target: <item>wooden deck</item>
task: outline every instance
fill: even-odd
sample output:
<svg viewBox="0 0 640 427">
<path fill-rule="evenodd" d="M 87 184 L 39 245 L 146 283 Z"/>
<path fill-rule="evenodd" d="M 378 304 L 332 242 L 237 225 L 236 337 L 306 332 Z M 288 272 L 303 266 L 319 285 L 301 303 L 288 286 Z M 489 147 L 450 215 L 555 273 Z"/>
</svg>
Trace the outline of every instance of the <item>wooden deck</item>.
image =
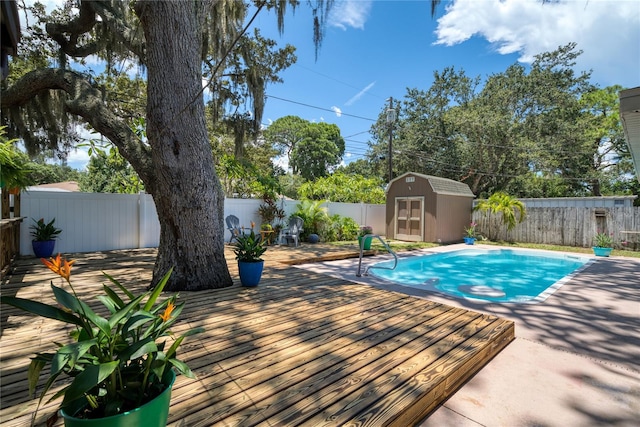
<svg viewBox="0 0 640 427">
<path fill-rule="evenodd" d="M 226 289 L 180 294 L 188 302 L 174 331 L 203 325 L 207 332 L 193 337 L 182 346 L 181 356 L 198 376 L 197 381 L 178 376 L 173 390 L 169 420 L 169 426 L 253 425 L 270 426 L 415 425 L 435 409 L 514 338 L 514 325 L 510 321 L 313 273 L 287 265 L 309 259 L 339 258 L 353 255 L 355 248 L 342 249 L 319 245 L 303 245 L 298 248 L 270 248 L 261 285 L 255 289 L 239 287 L 236 267 L 230 250 L 227 257 L 235 286 Z M 28 399 L 26 374 L 30 356 L 36 351 L 49 350 L 52 340 L 63 341 L 65 331 L 59 322 L 28 317 L 4 305 L 1 312 L 0 363 L 0 424 L 7 427 L 28 425 L 36 401 Z M 102 270 L 111 274 L 136 291 L 148 284 L 155 250 L 137 250 L 77 255 L 72 277 L 75 288 L 83 295 L 99 294 Z M 17 261 L 13 274 L 4 279 L 1 290 L 3 294 L 52 300 L 49 282 L 54 276 L 34 259 Z M 39 411 L 38 421 L 40 426 L 56 405 L 48 404 Z"/>
</svg>

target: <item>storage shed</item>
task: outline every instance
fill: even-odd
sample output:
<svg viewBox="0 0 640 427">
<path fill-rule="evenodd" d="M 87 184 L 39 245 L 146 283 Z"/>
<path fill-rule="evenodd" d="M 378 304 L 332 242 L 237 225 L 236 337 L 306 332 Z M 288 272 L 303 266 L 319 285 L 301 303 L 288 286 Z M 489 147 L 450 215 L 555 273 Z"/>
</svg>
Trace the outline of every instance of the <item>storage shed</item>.
<svg viewBox="0 0 640 427">
<path fill-rule="evenodd" d="M 410 172 L 393 179 L 388 185 L 386 195 L 386 236 L 397 240 L 448 243 L 461 241 L 464 234 L 464 228 L 470 225 L 474 195 L 467 184 L 449 179 Z"/>
</svg>

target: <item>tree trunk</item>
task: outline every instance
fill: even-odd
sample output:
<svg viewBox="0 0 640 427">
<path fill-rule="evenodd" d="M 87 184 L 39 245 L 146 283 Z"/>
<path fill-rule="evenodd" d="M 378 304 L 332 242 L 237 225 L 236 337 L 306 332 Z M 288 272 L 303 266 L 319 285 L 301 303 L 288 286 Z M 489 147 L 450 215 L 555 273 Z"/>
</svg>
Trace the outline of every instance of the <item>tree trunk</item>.
<svg viewBox="0 0 640 427">
<path fill-rule="evenodd" d="M 175 269 L 165 289 L 169 291 L 186 290 L 190 291 L 230 286 L 232 282 L 224 255 L 224 228 L 223 223 L 224 195 L 215 171 L 206 128 L 202 88 L 201 52 L 202 46 L 202 25 L 205 15 L 205 2 L 179 1 L 136 2 L 135 10 L 141 21 L 146 38 L 148 83 L 147 136 L 152 149 L 153 182 L 145 182 L 146 187 L 154 199 L 161 227 L 159 249 L 153 275 L 153 285 L 171 268 Z"/>
</svg>

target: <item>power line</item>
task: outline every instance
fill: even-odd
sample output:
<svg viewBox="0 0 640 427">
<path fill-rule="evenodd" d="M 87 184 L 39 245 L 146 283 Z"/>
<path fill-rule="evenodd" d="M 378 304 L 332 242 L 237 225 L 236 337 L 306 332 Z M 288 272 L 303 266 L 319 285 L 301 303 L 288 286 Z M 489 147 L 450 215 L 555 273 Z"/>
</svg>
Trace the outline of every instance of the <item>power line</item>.
<svg viewBox="0 0 640 427">
<path fill-rule="evenodd" d="M 302 68 L 310 72 L 317 74 L 321 76 L 339 83 L 346 86 L 354 89 L 360 91 L 362 90 L 362 88 L 342 81 L 335 78 L 316 71 L 310 68 L 301 65 L 297 63 L 296 62 L 293 66 Z M 374 93 L 369 93 L 371 92 L 367 91 L 366 94 L 382 99 L 386 99 L 386 97 L 383 97 L 378 95 Z"/>
<path fill-rule="evenodd" d="M 315 106 L 308 104 L 287 99 L 271 95 L 266 95 L 266 97 L 276 99 L 287 102 L 295 104 L 328 112 L 335 113 L 335 111 L 331 109 Z M 369 121 L 374 122 L 378 119 L 373 119 L 341 112 L 340 115 Z"/>
</svg>

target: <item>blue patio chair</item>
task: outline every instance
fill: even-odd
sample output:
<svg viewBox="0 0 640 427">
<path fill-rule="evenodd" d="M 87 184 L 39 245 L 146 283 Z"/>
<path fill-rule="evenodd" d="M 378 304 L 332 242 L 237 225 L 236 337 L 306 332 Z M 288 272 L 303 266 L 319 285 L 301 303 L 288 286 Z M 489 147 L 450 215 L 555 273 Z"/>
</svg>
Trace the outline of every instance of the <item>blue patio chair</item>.
<svg viewBox="0 0 640 427">
<path fill-rule="evenodd" d="M 235 215 L 230 215 L 225 218 L 227 228 L 230 232 L 230 236 L 229 243 L 232 243 L 233 239 L 237 239 L 241 232 L 239 220 Z"/>
</svg>

